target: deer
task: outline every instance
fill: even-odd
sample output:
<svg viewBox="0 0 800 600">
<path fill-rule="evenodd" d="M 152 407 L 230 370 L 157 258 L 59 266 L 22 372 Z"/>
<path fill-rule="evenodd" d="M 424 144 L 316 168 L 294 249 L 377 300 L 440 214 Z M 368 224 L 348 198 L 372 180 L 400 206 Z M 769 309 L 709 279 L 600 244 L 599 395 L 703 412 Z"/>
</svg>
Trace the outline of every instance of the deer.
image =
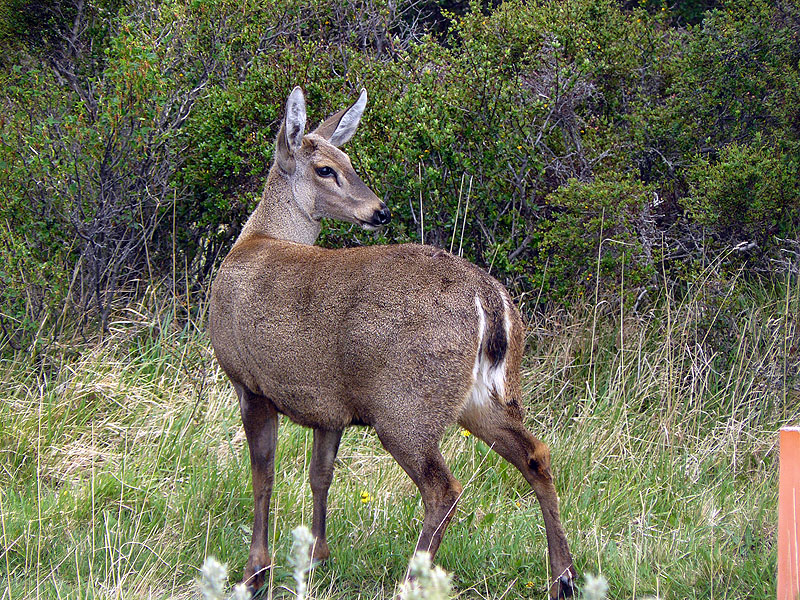
<svg viewBox="0 0 800 600">
<path fill-rule="evenodd" d="M 550 566 L 549 596 L 555 598 L 572 596 L 576 573 L 560 518 L 549 448 L 525 428 L 520 373 L 525 334 L 522 318 L 505 287 L 471 262 L 429 245 L 395 244 L 332 249 L 315 246 L 323 218 L 342 220 L 373 231 L 391 221 L 388 206 L 360 179 L 341 147 L 355 135 L 368 99 L 363 88 L 357 100 L 305 134 L 307 116 L 304 94 L 298 86 L 289 95 L 275 145 L 275 153 L 261 199 L 216 273 L 210 293 L 209 332 L 216 358 L 235 389 L 250 456 L 254 506 L 253 532 L 243 580 L 253 592 L 263 586 L 271 561 L 268 546 L 268 527 L 279 414 L 314 431 L 309 476 L 312 495 L 312 558 L 315 564 L 331 556 L 326 536 L 327 501 L 340 441 L 346 426 L 371 426 L 382 444 L 418 487 L 424 506 L 424 520 L 415 549 L 435 556 L 463 489 L 449 469 L 438 447 L 447 427 L 457 423 L 483 441 L 519 470 L 534 492 L 543 514 Z"/>
</svg>

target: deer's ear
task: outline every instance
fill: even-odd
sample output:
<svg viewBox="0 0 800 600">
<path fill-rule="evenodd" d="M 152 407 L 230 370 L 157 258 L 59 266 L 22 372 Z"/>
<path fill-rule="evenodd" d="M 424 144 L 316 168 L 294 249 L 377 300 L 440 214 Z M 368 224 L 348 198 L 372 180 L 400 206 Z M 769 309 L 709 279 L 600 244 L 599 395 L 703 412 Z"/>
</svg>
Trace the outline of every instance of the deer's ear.
<svg viewBox="0 0 800 600">
<path fill-rule="evenodd" d="M 292 152 L 296 151 L 300 146 L 305 132 L 306 118 L 306 108 L 304 96 L 300 86 L 294 88 L 289 97 L 287 102 L 285 120 L 285 133 L 287 145 Z"/>
<path fill-rule="evenodd" d="M 313 133 L 319 135 L 330 142 L 334 146 L 338 147 L 344 144 L 350 140 L 354 134 L 359 124 L 367 103 L 367 94 L 366 90 L 362 88 L 360 95 L 353 105 L 336 113 L 327 119 L 315 129 Z"/>
<path fill-rule="evenodd" d="M 280 129 L 276 143 L 276 160 L 283 170 L 289 173 L 293 172 L 295 167 L 294 154 L 301 145 L 305 130 L 306 120 L 306 111 L 305 100 L 300 86 L 293 89 L 287 101 L 285 117 Z"/>
</svg>

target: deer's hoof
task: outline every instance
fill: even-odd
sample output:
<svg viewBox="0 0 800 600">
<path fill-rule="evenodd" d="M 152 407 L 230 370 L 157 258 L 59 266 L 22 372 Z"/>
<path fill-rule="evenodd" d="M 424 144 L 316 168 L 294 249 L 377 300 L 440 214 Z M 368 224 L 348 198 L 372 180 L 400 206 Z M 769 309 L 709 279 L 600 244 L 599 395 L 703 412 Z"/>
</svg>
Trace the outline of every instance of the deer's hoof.
<svg viewBox="0 0 800 600">
<path fill-rule="evenodd" d="M 326 540 L 317 538 L 313 546 L 311 553 L 311 566 L 315 567 L 330 558 L 330 551 Z"/>
<path fill-rule="evenodd" d="M 266 579 L 266 575 L 271 567 L 271 563 L 264 565 L 255 565 L 246 569 L 243 581 L 251 595 L 251 597 L 255 597 L 258 591 L 264 586 Z"/>
<path fill-rule="evenodd" d="M 574 587 L 573 578 L 571 574 L 564 574 L 559 577 L 558 582 L 558 588 L 557 597 L 558 599 L 565 598 L 571 598 L 574 593 Z"/>
</svg>

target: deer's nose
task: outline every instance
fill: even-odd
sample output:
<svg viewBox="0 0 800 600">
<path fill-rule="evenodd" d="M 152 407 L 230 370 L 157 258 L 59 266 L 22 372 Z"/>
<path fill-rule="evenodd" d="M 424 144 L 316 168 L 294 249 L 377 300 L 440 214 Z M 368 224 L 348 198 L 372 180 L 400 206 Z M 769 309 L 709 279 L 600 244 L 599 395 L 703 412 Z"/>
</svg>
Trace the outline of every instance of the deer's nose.
<svg viewBox="0 0 800 600">
<path fill-rule="evenodd" d="M 381 203 L 381 209 L 377 211 L 373 214 L 373 221 L 380 225 L 385 225 L 391 221 L 391 213 L 384 203 Z"/>
</svg>

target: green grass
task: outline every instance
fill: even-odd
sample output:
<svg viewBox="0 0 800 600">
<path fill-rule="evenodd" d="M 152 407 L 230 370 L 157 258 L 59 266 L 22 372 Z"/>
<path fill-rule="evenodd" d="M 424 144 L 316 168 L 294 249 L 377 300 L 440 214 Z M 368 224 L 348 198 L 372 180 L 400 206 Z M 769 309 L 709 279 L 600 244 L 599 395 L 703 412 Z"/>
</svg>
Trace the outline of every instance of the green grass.
<svg viewBox="0 0 800 600">
<path fill-rule="evenodd" d="M 720 334 L 713 312 L 699 296 L 646 315 L 605 314 L 602 307 L 531 323 L 524 379 L 529 427 L 552 447 L 563 520 L 579 571 L 603 574 L 609 580 L 609 598 L 774 598 L 778 428 L 799 419 L 797 294 L 752 289 Z M 195 598 L 194 580 L 207 554 L 228 564 L 231 581 L 240 579 L 246 559 L 252 514 L 248 458 L 233 391 L 218 368 L 202 326 L 172 322 L 166 309 L 144 305 L 121 315 L 104 341 L 18 354 L 0 362 L 0 536 L 0 598 Z M 454 428 L 444 437 L 443 451 L 466 490 L 435 562 L 453 574 L 454 588 L 464 598 L 545 598 L 547 586 L 546 543 L 538 505 L 519 474 L 480 442 Z M 415 487 L 367 429 L 352 428 L 343 437 L 329 504 L 329 540 L 334 559 L 311 573 L 311 598 L 390 598 L 405 571 L 421 524 L 422 506 Z M 310 522 L 311 496 L 307 478 L 312 433 L 282 420 L 273 501 L 275 567 L 271 590 L 274 597 L 291 597 L 294 586 L 288 558 L 293 527 Z M 364 490 L 373 500 L 361 502 Z"/>
</svg>

